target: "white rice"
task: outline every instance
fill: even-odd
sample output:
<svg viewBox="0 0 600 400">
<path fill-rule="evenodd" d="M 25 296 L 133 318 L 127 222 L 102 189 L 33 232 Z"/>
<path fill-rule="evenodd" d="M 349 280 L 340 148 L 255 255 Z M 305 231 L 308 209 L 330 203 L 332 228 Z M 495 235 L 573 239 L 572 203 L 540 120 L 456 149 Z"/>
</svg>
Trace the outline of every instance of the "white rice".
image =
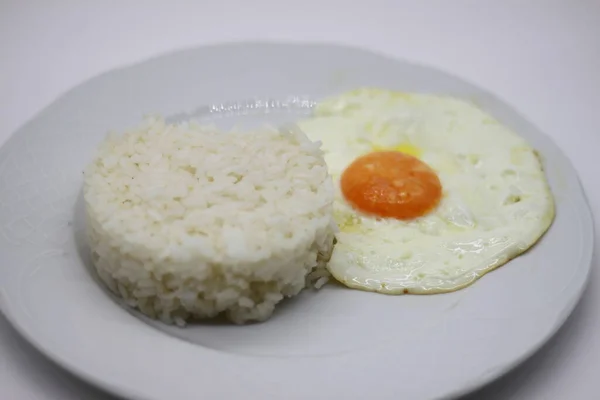
<svg viewBox="0 0 600 400">
<path fill-rule="evenodd" d="M 161 118 L 148 118 L 143 125 L 122 135 L 111 135 L 101 145 L 95 159 L 85 172 L 84 192 L 87 214 L 88 236 L 96 271 L 106 285 L 128 303 L 150 317 L 181 325 L 189 320 L 211 317 L 223 312 L 235 323 L 267 319 L 281 300 L 299 293 L 310 281 L 320 288 L 329 277 L 324 267 L 332 251 L 335 226 L 332 217 L 333 187 L 318 143 L 313 143 L 299 130 L 280 131 L 273 128 L 265 128 L 252 133 L 224 132 L 194 125 L 166 125 Z"/>
</svg>

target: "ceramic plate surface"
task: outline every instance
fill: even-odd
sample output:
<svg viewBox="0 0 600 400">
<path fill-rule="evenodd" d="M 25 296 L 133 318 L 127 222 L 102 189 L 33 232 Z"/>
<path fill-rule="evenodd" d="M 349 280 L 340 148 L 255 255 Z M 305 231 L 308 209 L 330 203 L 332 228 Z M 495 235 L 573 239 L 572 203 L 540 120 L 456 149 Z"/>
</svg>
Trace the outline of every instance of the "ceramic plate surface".
<svg viewBox="0 0 600 400">
<path fill-rule="evenodd" d="M 593 237 L 592 217 L 574 168 L 552 141 L 507 105 L 482 89 L 442 72 L 357 49 L 332 45 L 247 43 L 206 47 L 170 54 L 96 77 L 67 93 L 16 132 L 0 151 L 0 307 L 12 324 L 38 349 L 67 369 L 89 381 L 126 398 L 153 400 L 286 398 L 291 399 L 431 399 L 461 395 L 501 375 L 537 350 L 562 324 L 579 299 L 590 271 Z M 307 116 L 315 100 L 362 86 L 447 94 L 470 99 L 524 137 L 541 153 L 558 208 L 555 222 L 541 242 L 529 252 L 487 275 L 469 288 L 450 294 L 430 296 L 387 296 L 328 285 L 322 291 L 306 293 L 282 305 L 270 321 L 244 327 L 205 322 L 182 329 L 158 324 L 123 308 L 95 280 L 91 272 L 83 231 L 81 191 L 83 167 L 90 161 L 95 147 L 110 129 L 122 130 L 138 123 L 144 114 L 157 113 L 176 119 L 194 117 L 210 119 L 224 125 L 250 125 L 268 121 L 280 123 Z"/>
</svg>

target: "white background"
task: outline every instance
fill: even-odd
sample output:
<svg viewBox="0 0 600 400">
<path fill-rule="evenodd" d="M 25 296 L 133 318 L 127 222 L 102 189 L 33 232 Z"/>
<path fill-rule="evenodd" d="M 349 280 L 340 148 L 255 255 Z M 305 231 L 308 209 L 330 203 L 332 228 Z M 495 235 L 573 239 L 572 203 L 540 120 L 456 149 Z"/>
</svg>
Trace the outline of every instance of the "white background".
<svg viewBox="0 0 600 400">
<path fill-rule="evenodd" d="M 212 42 L 248 39 L 323 40 L 369 47 L 413 61 L 432 65 L 458 75 L 493 92 L 514 106 L 555 140 L 571 159 L 579 172 L 596 215 L 600 216 L 600 131 L 600 0 L 515 1 L 382 1 L 286 0 L 140 1 L 0 0 L 0 142 L 4 142 L 13 131 L 64 92 L 98 73 L 167 51 Z M 513 372 L 471 396 L 467 400 L 529 399 L 557 399 L 584 400 L 598 398 L 597 384 L 600 368 L 600 274 L 593 270 L 590 284 L 581 302 L 560 332 L 537 354 Z M 25 343 L 0 315 L 0 398 L 10 400 L 33 399 L 48 400 L 111 400 L 115 399 L 81 382 L 55 366 Z M 402 377 L 398 377 L 400 392 Z"/>
</svg>

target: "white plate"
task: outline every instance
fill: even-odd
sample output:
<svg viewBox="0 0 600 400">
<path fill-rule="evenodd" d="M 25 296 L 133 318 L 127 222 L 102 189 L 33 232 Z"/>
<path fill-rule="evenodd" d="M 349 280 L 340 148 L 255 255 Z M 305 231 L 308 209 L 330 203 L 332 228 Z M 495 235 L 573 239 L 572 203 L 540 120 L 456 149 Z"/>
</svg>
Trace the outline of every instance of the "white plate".
<svg viewBox="0 0 600 400">
<path fill-rule="evenodd" d="M 505 104 L 486 92 L 448 74 L 356 49 L 329 45 L 267 44 L 236 44 L 201 48 L 172 54 L 99 76 L 64 95 L 17 132 L 0 151 L 0 307 L 11 323 L 36 347 L 70 371 L 116 394 L 135 399 L 260 398 L 312 399 L 404 398 L 414 400 L 454 396 L 470 391 L 506 372 L 535 351 L 558 329 L 579 299 L 590 269 L 593 238 L 592 217 L 573 167 L 552 141 Z M 446 93 L 471 99 L 528 139 L 541 152 L 557 203 L 557 218 L 548 233 L 532 251 L 484 277 L 470 288 L 451 294 L 431 296 L 386 296 L 330 286 L 286 303 L 269 322 L 242 327 L 207 323 L 183 329 L 163 326 L 120 308 L 92 278 L 82 234 L 81 199 L 82 169 L 109 128 L 121 129 L 137 123 L 144 113 L 157 112 L 167 116 L 192 111 L 202 105 L 254 98 L 284 101 L 293 95 L 311 100 L 360 86 L 374 86 L 411 91 Z M 221 122 L 255 122 L 266 118 L 281 121 L 298 117 L 309 103 L 296 102 L 285 112 L 269 112 L 274 104 L 264 102 L 248 116 L 223 118 Z"/>
</svg>

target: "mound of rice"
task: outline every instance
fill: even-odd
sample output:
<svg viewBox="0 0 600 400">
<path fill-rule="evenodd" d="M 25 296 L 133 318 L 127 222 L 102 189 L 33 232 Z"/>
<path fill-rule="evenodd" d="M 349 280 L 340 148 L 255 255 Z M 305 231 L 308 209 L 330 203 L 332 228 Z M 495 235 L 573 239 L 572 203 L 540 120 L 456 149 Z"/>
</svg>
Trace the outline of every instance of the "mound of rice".
<svg viewBox="0 0 600 400">
<path fill-rule="evenodd" d="M 324 267 L 332 251 L 335 226 L 332 217 L 333 187 L 318 143 L 311 142 L 301 131 L 266 128 L 251 133 L 219 132 L 214 129 L 191 124 L 167 125 L 161 118 L 148 118 L 143 125 L 122 135 L 111 135 L 102 143 L 94 160 L 85 172 L 84 196 L 86 205 L 88 238 L 94 264 L 99 276 L 112 291 L 148 316 L 180 325 L 190 320 L 211 317 L 223 312 L 235 323 L 266 320 L 283 298 L 296 295 L 311 282 L 321 286 L 327 275 Z"/>
</svg>

